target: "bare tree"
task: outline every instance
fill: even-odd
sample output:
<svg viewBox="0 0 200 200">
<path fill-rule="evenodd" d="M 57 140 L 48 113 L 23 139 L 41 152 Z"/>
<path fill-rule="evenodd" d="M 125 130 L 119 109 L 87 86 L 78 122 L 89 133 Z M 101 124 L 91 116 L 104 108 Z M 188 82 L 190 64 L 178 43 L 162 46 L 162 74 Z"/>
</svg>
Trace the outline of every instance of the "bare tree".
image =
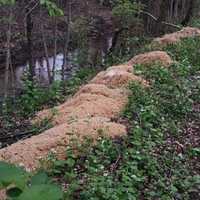
<svg viewBox="0 0 200 200">
<path fill-rule="evenodd" d="M 12 32 L 11 28 L 12 30 L 13 11 L 12 6 L 9 6 L 9 12 L 8 23 L 8 27 L 6 35 L 7 40 L 6 43 L 6 65 L 5 72 L 4 89 L 4 99 L 6 100 L 8 96 L 8 90 L 9 74 L 9 70 L 11 62 L 11 36 Z"/>
<path fill-rule="evenodd" d="M 41 26 L 42 38 L 44 50 L 44 53 L 47 66 L 47 71 L 49 84 L 51 84 L 52 80 L 51 71 L 51 67 L 49 61 L 49 56 L 47 44 L 44 30 L 44 26 L 42 22 Z"/>
<path fill-rule="evenodd" d="M 198 0 L 156 0 L 158 1 L 152 0 L 141 0 L 139 1 L 145 5 L 144 9 L 142 13 L 144 17 L 144 25 L 146 33 L 155 35 L 159 35 L 168 31 L 172 31 L 177 30 L 178 26 L 175 26 L 178 24 L 187 25 L 191 18 L 193 13 L 193 10 L 196 4 L 194 3 Z"/>
<path fill-rule="evenodd" d="M 55 73 L 56 63 L 57 49 L 57 30 L 58 32 L 57 27 L 57 19 L 58 18 L 54 17 L 54 54 L 53 59 L 52 74 L 52 80 L 51 81 L 53 82 L 55 78 Z"/>
<path fill-rule="evenodd" d="M 35 75 L 35 68 L 33 60 L 32 50 L 33 46 L 32 41 L 32 33 L 33 25 L 31 13 L 32 11 L 28 8 L 26 8 L 26 19 L 25 17 L 26 25 L 26 30 L 27 46 L 28 57 L 29 65 L 29 78 L 32 82 L 33 80 L 33 79 Z"/>
<path fill-rule="evenodd" d="M 62 79 L 64 82 L 64 76 L 65 70 L 67 66 L 67 60 L 68 52 L 70 37 L 70 33 L 71 29 L 70 31 L 71 15 L 71 4 L 72 4 L 71 0 L 68 0 L 66 3 L 66 10 L 67 14 L 64 16 L 66 25 L 66 28 L 64 42 L 65 40 L 64 44 L 63 57 L 62 74 Z"/>
<path fill-rule="evenodd" d="M 40 25 L 42 36 L 42 40 L 44 49 L 44 53 L 47 66 L 47 71 L 49 84 L 53 83 L 52 82 L 51 67 L 49 61 L 49 56 L 47 44 L 46 39 L 44 28 L 43 20 L 41 20 L 41 27 Z M 40 6 L 40 18 L 42 18 L 42 13 L 41 15 L 42 10 Z"/>
</svg>

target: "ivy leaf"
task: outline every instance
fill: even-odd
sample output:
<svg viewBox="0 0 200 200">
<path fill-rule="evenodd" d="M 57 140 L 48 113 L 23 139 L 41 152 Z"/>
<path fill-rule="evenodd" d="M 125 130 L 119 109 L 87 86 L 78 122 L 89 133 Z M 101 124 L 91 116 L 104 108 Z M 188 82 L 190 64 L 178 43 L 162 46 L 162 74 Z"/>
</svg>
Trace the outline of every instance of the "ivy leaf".
<svg viewBox="0 0 200 200">
<path fill-rule="evenodd" d="M 49 0 L 40 0 L 40 4 L 46 7 L 50 16 L 63 16 L 64 14 L 63 12 L 53 1 Z"/>
<path fill-rule="evenodd" d="M 0 161 L 0 188 L 4 188 L 12 184 L 19 188 L 19 189 L 23 189 L 25 186 L 29 178 L 29 176 L 27 172 L 21 168 L 11 164 Z"/>
<path fill-rule="evenodd" d="M 44 184 L 50 183 L 50 179 L 45 172 L 39 171 L 41 172 L 39 172 L 32 177 L 30 183 L 31 185 L 35 185 Z"/>
<path fill-rule="evenodd" d="M 63 193 L 61 189 L 58 186 L 49 184 L 42 184 L 40 185 L 34 185 L 29 188 L 26 188 L 20 196 L 15 199 L 17 200 L 61 200 L 63 197 Z"/>
</svg>

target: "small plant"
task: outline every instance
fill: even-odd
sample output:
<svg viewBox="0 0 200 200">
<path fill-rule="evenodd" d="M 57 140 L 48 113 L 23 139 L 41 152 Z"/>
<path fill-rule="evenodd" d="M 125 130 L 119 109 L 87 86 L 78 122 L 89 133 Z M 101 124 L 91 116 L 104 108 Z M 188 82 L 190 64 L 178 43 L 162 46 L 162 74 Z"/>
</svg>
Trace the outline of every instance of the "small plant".
<svg viewBox="0 0 200 200">
<path fill-rule="evenodd" d="M 96 72 L 96 70 L 91 68 L 84 68 L 80 69 L 80 70 L 76 72 L 75 76 L 70 79 L 69 80 L 65 82 L 65 91 L 66 95 L 73 95 L 83 83 L 87 82 L 89 78 L 90 79 Z"/>
<path fill-rule="evenodd" d="M 21 114 L 25 116 L 33 115 L 35 112 L 39 110 L 44 106 L 48 104 L 53 106 L 60 102 L 64 99 L 62 93 L 61 86 L 59 82 L 55 82 L 48 88 L 42 88 L 36 83 L 38 82 L 33 82 L 26 79 L 24 81 L 24 90 L 22 95 L 17 99 L 20 108 Z"/>
<path fill-rule="evenodd" d="M 42 172 L 37 172 L 36 174 L 32 174 L 27 172 L 23 169 L 10 164 L 4 162 L 0 162 L 0 189 L 6 189 L 6 193 L 9 199 L 12 200 L 62 200 L 63 198 L 63 193 L 61 189 L 55 184 L 52 181 L 47 175 L 47 174 L 41 171 Z"/>
<path fill-rule="evenodd" d="M 198 71 L 198 67 L 200 66 L 200 61 L 198 58 L 200 53 L 198 49 L 199 49 L 200 45 L 200 41 L 199 37 L 195 37 L 197 38 L 191 38 L 183 39 L 180 43 L 169 45 L 163 49 L 166 50 L 174 59 L 174 60 L 178 61 L 181 63 L 183 62 L 189 66 L 186 67 L 192 68 L 194 72 L 195 71 Z"/>
<path fill-rule="evenodd" d="M 82 84 L 87 81 L 89 77 L 90 77 L 95 73 L 94 69 L 85 68 L 80 70 L 72 77 L 72 78 L 63 82 L 61 81 L 56 81 L 48 88 L 43 88 L 38 85 L 37 82 L 33 81 L 33 82 L 25 78 L 24 83 L 24 87 L 23 94 L 18 98 L 17 103 L 20 109 L 21 115 L 25 116 L 30 116 L 34 114 L 39 110 L 40 110 L 44 107 L 52 107 L 64 101 L 66 96 L 68 96 L 74 94 L 80 86 Z M 63 92 L 63 88 L 65 88 L 64 90 Z"/>
</svg>

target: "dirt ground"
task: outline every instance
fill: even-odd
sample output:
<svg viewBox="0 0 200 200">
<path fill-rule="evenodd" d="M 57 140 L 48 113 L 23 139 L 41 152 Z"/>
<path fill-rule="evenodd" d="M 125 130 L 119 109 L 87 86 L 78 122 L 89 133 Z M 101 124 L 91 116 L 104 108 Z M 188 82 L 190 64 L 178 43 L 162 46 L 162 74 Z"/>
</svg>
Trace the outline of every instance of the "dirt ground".
<svg viewBox="0 0 200 200">
<path fill-rule="evenodd" d="M 152 43 L 153 46 L 157 46 L 161 47 L 165 46 L 169 44 L 177 43 L 178 42 L 182 39 L 190 37 L 200 36 L 200 29 L 191 27 L 186 27 L 181 30 L 177 32 L 169 34 L 167 34 L 159 38 L 154 39 Z"/>
</svg>

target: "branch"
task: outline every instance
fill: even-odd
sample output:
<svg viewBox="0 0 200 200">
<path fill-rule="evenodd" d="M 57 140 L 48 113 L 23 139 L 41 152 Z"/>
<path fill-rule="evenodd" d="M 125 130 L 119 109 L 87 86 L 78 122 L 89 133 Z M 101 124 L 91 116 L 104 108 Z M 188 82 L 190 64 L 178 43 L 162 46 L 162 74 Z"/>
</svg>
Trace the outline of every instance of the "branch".
<svg viewBox="0 0 200 200">
<path fill-rule="evenodd" d="M 180 31 L 182 27 L 178 25 L 173 24 L 168 22 L 162 21 L 161 23 L 166 25 L 179 29 Z"/>
<path fill-rule="evenodd" d="M 40 3 L 41 2 L 37 2 L 31 9 L 28 9 L 30 10 L 26 13 L 25 18 L 26 19 L 29 14 L 33 12 L 33 11 Z"/>
<path fill-rule="evenodd" d="M 24 8 L 25 10 L 28 9 L 29 6 L 34 2 L 35 2 L 35 0 L 31 0 L 27 3 L 27 6 L 26 4 Z"/>
<path fill-rule="evenodd" d="M 168 22 L 162 21 L 161 22 L 161 23 L 166 25 L 171 26 L 180 30 L 181 28 L 182 27 Z M 141 11 L 139 12 L 149 16 L 150 17 L 157 22 L 158 20 L 158 18 L 157 18 L 150 13 L 145 11 Z"/>
<path fill-rule="evenodd" d="M 158 21 L 158 19 L 150 13 L 145 11 L 139 11 L 142 13 L 147 15 L 156 21 Z"/>
<path fill-rule="evenodd" d="M 116 162 L 112 164 L 110 168 L 110 172 L 113 173 L 115 169 L 116 170 L 117 169 L 119 162 L 121 159 L 122 158 L 121 155 L 118 155 L 118 157 L 116 161 L 114 161 Z"/>
</svg>

